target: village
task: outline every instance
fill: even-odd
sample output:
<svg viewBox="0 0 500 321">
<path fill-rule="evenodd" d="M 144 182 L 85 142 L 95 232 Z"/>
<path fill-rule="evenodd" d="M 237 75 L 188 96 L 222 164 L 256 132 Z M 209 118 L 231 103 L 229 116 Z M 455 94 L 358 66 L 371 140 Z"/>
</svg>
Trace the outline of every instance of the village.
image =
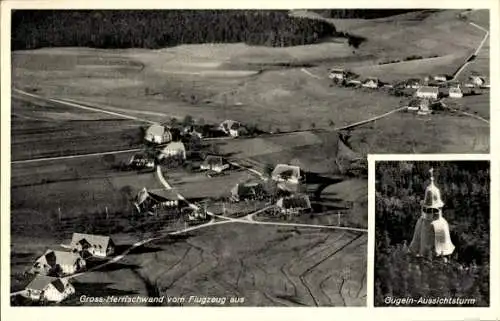
<svg viewBox="0 0 500 321">
<path fill-rule="evenodd" d="M 130 157 L 129 161 L 113 164 L 109 170 L 165 173 L 166 177 L 172 172 L 181 172 L 185 175 L 201 175 L 205 181 L 237 172 L 245 171 L 251 174 L 252 178 L 240 180 L 219 197 L 202 197 L 193 202 L 187 199 L 165 183 L 165 188 L 150 190 L 145 186 L 139 189 L 132 202 L 136 215 L 163 219 L 163 223 L 180 222 L 185 227 L 212 223 L 217 220 L 238 220 L 244 215 L 251 220 L 261 220 L 275 222 L 290 221 L 302 215 L 312 215 L 316 212 L 323 212 L 325 207 L 320 204 L 313 205 L 308 192 L 306 171 L 301 167 L 290 164 L 277 164 L 263 172 L 259 172 L 251 167 L 238 164 L 214 152 L 211 138 L 219 139 L 245 139 L 249 131 L 241 122 L 226 120 L 218 126 L 213 126 L 208 130 L 196 125 L 189 121 L 184 125 L 173 126 L 154 124 L 144 129 L 144 149 Z M 75 289 L 69 280 L 87 271 L 94 270 L 116 259 L 115 244 L 111 236 L 82 233 L 73 233 L 72 240 L 56 249 L 47 249 L 26 272 L 30 281 L 23 290 L 16 293 L 35 304 L 59 303 L 75 294 Z M 209 208 L 216 208 L 221 214 L 214 214 Z M 254 132 L 252 137 L 265 134 Z M 341 224 L 339 215 L 338 226 Z M 255 217 L 258 212 L 260 218 Z M 341 214 L 337 208 L 336 213 Z"/>
<path fill-rule="evenodd" d="M 399 97 L 405 97 L 407 100 L 406 111 L 416 112 L 419 115 L 426 115 L 430 114 L 434 111 L 441 111 L 445 110 L 452 111 L 457 111 L 446 104 L 446 99 L 457 100 L 465 96 L 488 94 L 489 88 L 484 75 L 476 74 L 469 76 L 468 80 L 460 82 L 456 79 L 456 75 L 452 76 L 439 74 L 435 75 L 431 75 L 421 78 L 412 78 L 389 83 L 375 77 L 371 77 L 361 80 L 361 76 L 340 67 L 330 69 L 329 77 L 335 85 L 339 86 L 366 89 L 369 90 L 382 90 L 391 95 Z M 461 68 L 456 72 L 458 73 L 463 69 Z"/>
<path fill-rule="evenodd" d="M 150 190 L 145 186 L 139 189 L 132 203 L 138 215 L 168 218 L 166 222 L 181 221 L 186 226 L 206 224 L 214 220 L 244 213 L 246 208 L 255 209 L 264 220 L 289 221 L 294 217 L 313 214 L 325 208 L 312 205 L 308 192 L 307 169 L 291 164 L 273 164 L 273 168 L 264 168 L 269 165 L 259 164 L 260 170 L 240 164 L 223 156 L 217 143 L 228 139 L 241 140 L 274 135 L 234 120 L 226 120 L 217 125 L 198 124 L 189 116 L 181 122 L 175 120 L 168 123 L 150 125 L 143 129 L 144 148 L 132 155 L 128 161 L 113 164 L 110 169 L 122 171 L 152 172 L 161 171 L 168 176 L 170 172 L 182 172 L 186 175 L 202 175 L 208 180 L 240 171 L 249 171 L 254 177 L 236 183 L 224 194 L 191 202 L 172 188 Z M 115 244 L 110 236 L 74 233 L 69 245 L 62 245 L 61 249 L 48 249 L 33 264 L 29 271 L 35 278 L 20 292 L 21 296 L 34 302 L 61 302 L 76 292 L 68 280 L 91 267 L 95 268 L 113 258 Z M 490 88 L 483 76 L 471 76 L 468 82 L 462 84 L 443 75 L 428 76 L 423 79 L 409 79 L 388 85 L 377 78 L 368 78 L 363 81 L 358 80 L 360 76 L 341 68 L 333 67 L 328 75 L 332 85 L 357 88 L 365 90 L 384 90 L 390 95 L 403 96 L 408 99 L 406 110 L 421 116 L 448 109 L 444 99 L 459 99 L 466 95 L 482 94 Z M 236 212 L 227 211 L 226 204 L 242 204 Z M 219 214 L 214 214 L 208 208 L 222 208 Z"/>
</svg>

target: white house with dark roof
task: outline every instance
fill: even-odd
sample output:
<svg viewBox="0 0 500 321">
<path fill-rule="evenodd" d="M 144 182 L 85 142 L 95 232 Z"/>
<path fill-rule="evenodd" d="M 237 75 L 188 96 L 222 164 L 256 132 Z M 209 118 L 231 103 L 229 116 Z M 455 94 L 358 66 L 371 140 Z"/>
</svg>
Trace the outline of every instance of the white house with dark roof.
<svg viewBox="0 0 500 321">
<path fill-rule="evenodd" d="M 447 80 L 447 79 L 446 75 L 436 75 L 432 78 L 436 81 L 441 82 L 446 82 Z"/>
<path fill-rule="evenodd" d="M 73 251 L 78 252 L 82 254 L 82 256 L 89 255 L 96 257 L 103 258 L 111 256 L 114 253 L 115 245 L 112 239 L 108 236 L 97 235 L 91 234 L 77 233 L 73 233 L 73 234 L 70 246 Z"/>
<path fill-rule="evenodd" d="M 369 88 L 378 88 L 380 85 L 380 80 L 379 82 L 378 78 L 370 77 L 372 78 L 368 78 L 362 83 L 362 87 Z"/>
<path fill-rule="evenodd" d="M 202 170 L 206 170 L 218 173 L 220 173 L 230 168 L 230 164 L 225 161 L 222 156 L 208 155 L 204 160 L 200 166 L 201 171 Z"/>
<path fill-rule="evenodd" d="M 186 150 L 185 146 L 182 142 L 178 141 L 173 141 L 169 143 L 168 143 L 165 147 L 161 149 L 158 155 L 158 160 L 162 160 L 175 157 L 180 159 L 181 160 L 185 160 L 186 158 Z"/>
<path fill-rule="evenodd" d="M 223 132 L 232 137 L 238 137 L 239 135 L 240 129 L 244 128 L 244 127 L 240 122 L 232 120 L 224 120 L 219 126 L 219 130 L 223 131 Z"/>
<path fill-rule="evenodd" d="M 342 81 L 343 80 L 345 79 L 347 74 L 345 70 L 341 68 L 332 68 L 330 71 L 329 75 L 329 79 Z"/>
<path fill-rule="evenodd" d="M 417 89 L 416 96 L 420 98 L 433 99 L 438 99 L 439 95 L 439 88 L 435 86 L 423 86 Z"/>
<path fill-rule="evenodd" d="M 68 251 L 47 250 L 44 254 L 37 259 L 33 265 L 31 271 L 36 273 L 48 275 L 54 273 L 61 273 L 65 275 L 73 274 L 79 271 L 85 267 L 86 263 L 84 259 L 78 254 L 74 252 Z"/>
<path fill-rule="evenodd" d="M 454 98 L 461 98 L 463 97 L 463 93 L 459 85 L 458 86 L 449 88 L 449 97 Z"/>
<path fill-rule="evenodd" d="M 44 301 L 53 302 L 57 303 L 62 301 L 71 295 L 75 293 L 75 288 L 69 283 L 68 279 L 51 277 L 43 275 L 37 275 L 25 288 L 20 294 L 25 297 L 34 301 Z"/>
</svg>

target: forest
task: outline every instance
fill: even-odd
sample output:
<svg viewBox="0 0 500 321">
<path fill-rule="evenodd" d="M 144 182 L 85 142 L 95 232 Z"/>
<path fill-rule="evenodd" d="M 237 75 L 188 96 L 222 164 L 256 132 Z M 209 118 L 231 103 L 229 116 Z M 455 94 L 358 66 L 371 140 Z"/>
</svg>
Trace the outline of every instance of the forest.
<svg viewBox="0 0 500 321">
<path fill-rule="evenodd" d="M 464 297 L 477 299 L 473 306 L 489 306 L 490 202 L 490 164 L 486 161 L 436 162 L 393 162 L 377 162 L 376 167 L 375 287 L 375 306 L 385 306 L 384 299 L 389 296 L 396 297 Z M 408 251 L 408 246 L 412 239 L 415 226 L 421 212 L 421 205 L 426 187 L 429 183 L 429 171 L 430 167 L 434 168 L 435 183 L 440 190 L 444 204 L 443 217 L 448 221 L 452 242 L 455 246 L 455 250 L 449 262 L 445 263 L 440 260 L 415 258 Z"/>
<path fill-rule="evenodd" d="M 330 18 L 339 19 L 372 19 L 383 18 L 412 12 L 417 11 L 426 11 L 421 9 L 337 9 L 333 10 L 313 10 L 319 13 L 326 17 Z"/>
<path fill-rule="evenodd" d="M 248 44 L 279 47 L 300 45 L 316 43 L 328 37 L 341 35 L 336 33 L 335 27 L 327 22 L 289 16 L 287 10 L 17 10 L 12 13 L 12 50 L 34 49 L 44 47 L 136 48 L 162 48 L 184 44 L 207 43 L 234 43 L 243 42 Z"/>
</svg>

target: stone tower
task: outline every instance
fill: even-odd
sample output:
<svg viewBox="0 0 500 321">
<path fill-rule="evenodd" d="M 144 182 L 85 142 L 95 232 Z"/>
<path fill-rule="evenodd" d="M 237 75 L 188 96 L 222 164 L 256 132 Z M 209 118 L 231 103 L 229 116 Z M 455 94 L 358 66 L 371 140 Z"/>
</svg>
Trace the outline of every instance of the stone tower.
<svg viewBox="0 0 500 321">
<path fill-rule="evenodd" d="M 435 184 L 432 167 L 430 170 L 430 183 L 426 188 L 421 210 L 421 215 L 417 222 L 412 240 L 409 248 L 411 252 L 417 256 L 430 257 L 434 256 L 443 257 L 451 255 L 454 251 L 455 247 L 451 241 L 448 222 L 444 218 L 442 214 L 442 209 L 444 204 L 441 198 L 441 191 Z"/>
</svg>

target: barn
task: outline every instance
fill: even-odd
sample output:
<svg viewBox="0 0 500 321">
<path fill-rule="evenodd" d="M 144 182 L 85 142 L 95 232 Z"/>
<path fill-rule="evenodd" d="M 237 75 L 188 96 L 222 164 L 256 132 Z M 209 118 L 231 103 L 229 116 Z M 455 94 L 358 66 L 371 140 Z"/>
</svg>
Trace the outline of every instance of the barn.
<svg viewBox="0 0 500 321">
<path fill-rule="evenodd" d="M 239 136 L 240 130 L 245 127 L 240 123 L 240 122 L 232 120 L 224 120 L 219 126 L 219 130 L 223 131 L 224 132 L 228 135 L 232 137 L 236 137 Z"/>
<path fill-rule="evenodd" d="M 178 141 L 168 143 L 163 149 L 162 148 L 158 155 L 158 159 L 161 160 L 175 159 L 180 161 L 181 163 L 186 160 L 186 150 L 185 146 L 182 142 Z"/>
<path fill-rule="evenodd" d="M 461 86 L 455 86 L 457 87 L 453 87 L 449 88 L 449 97 L 452 98 L 461 98 L 463 97 L 463 93 L 460 87 Z"/>
<path fill-rule="evenodd" d="M 229 169 L 230 165 L 221 156 L 209 155 L 208 155 L 200 166 L 201 171 L 202 170 L 207 170 L 219 173 L 227 169 Z"/>
<path fill-rule="evenodd" d="M 156 214 L 161 210 L 177 210 L 184 206 L 186 202 L 180 199 L 177 193 L 172 190 L 159 190 L 154 192 L 148 191 L 145 186 L 142 190 L 140 190 L 135 199 L 134 204 L 139 213 L 143 213 Z"/>
<path fill-rule="evenodd" d="M 89 255 L 95 257 L 103 258 L 111 256 L 114 253 L 115 245 L 112 239 L 108 236 L 80 233 L 73 233 L 73 234 L 70 246 L 76 252 L 81 253 L 84 258 Z"/>
<path fill-rule="evenodd" d="M 346 77 L 346 72 L 344 69 L 338 68 L 333 68 L 330 70 L 329 77 L 330 79 L 340 81 L 344 80 Z"/>
<path fill-rule="evenodd" d="M 34 262 L 31 272 L 47 275 L 59 273 L 66 275 L 73 274 L 79 271 L 85 267 L 86 263 L 84 259 L 78 254 L 74 252 L 66 251 L 60 251 L 48 250 Z"/>
<path fill-rule="evenodd" d="M 155 144 L 162 144 L 170 142 L 172 139 L 172 135 L 169 130 L 162 125 L 158 124 L 154 124 L 152 125 L 146 129 L 144 138 L 147 142 Z"/>
<path fill-rule="evenodd" d="M 34 301 L 44 301 L 53 302 L 57 303 L 62 301 L 71 295 L 75 293 L 75 288 L 71 285 L 67 279 L 51 277 L 43 275 L 38 275 L 27 285 L 21 295 Z"/>
<path fill-rule="evenodd" d="M 416 95 L 417 97 L 421 98 L 434 99 L 438 99 L 439 93 L 439 88 L 434 86 L 422 86 L 417 90 Z"/>
<path fill-rule="evenodd" d="M 447 80 L 447 79 L 446 75 L 436 75 L 432 78 L 436 81 L 441 82 L 446 82 Z"/>
<path fill-rule="evenodd" d="M 305 177 L 302 174 L 302 172 L 299 166 L 295 166 L 286 164 L 278 164 L 275 168 L 271 174 L 271 179 L 277 183 L 278 189 L 288 192 L 293 193 L 297 192 L 299 188 L 300 183 L 304 181 Z"/>
<path fill-rule="evenodd" d="M 369 88 L 378 88 L 380 84 L 379 80 L 376 78 L 368 78 L 362 83 L 362 87 Z"/>
</svg>

